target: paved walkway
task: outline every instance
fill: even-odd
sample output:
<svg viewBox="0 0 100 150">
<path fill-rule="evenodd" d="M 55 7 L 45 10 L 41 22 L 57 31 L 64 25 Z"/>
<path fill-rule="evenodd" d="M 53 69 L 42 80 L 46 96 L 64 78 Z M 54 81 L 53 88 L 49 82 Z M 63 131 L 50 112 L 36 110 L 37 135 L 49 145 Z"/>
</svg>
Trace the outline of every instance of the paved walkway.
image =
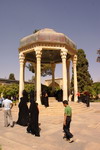
<svg viewBox="0 0 100 150">
<path fill-rule="evenodd" d="M 41 135 L 40 137 L 36 137 L 30 134 L 26 133 L 26 127 L 22 127 L 18 125 L 15 125 L 14 128 L 8 127 L 7 128 L 3 127 L 3 112 L 1 108 L 0 111 L 0 142 L 2 149 L 3 150 L 96 150 L 94 149 L 100 150 L 100 103 L 91 103 L 91 105 L 88 109 L 85 105 L 86 104 L 79 103 L 75 103 L 71 102 L 70 105 L 72 106 L 73 112 L 73 116 L 71 126 L 71 130 L 74 135 L 75 142 L 71 143 L 69 143 L 62 138 L 63 136 L 62 128 L 63 116 L 63 106 L 61 102 L 53 101 L 55 102 L 52 101 L 49 108 L 44 108 L 42 105 L 40 108 L 40 119 L 39 119 L 41 124 L 40 129 L 41 127 Z M 15 122 L 16 121 L 18 116 L 18 107 L 14 106 L 12 110 L 13 114 L 13 118 Z"/>
</svg>

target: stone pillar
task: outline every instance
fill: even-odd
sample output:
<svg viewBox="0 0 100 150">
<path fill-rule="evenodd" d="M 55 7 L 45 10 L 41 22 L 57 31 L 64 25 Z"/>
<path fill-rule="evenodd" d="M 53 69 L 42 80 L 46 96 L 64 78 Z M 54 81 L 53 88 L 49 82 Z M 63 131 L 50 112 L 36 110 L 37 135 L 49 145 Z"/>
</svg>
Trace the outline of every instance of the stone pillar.
<svg viewBox="0 0 100 150">
<path fill-rule="evenodd" d="M 36 71 L 35 72 L 35 91 L 37 91 L 37 64 L 36 62 L 35 67 Z M 41 73 L 41 70 L 40 71 Z"/>
<path fill-rule="evenodd" d="M 20 68 L 20 73 L 19 86 L 19 100 L 21 96 L 22 98 L 22 93 L 24 89 L 24 75 L 25 61 L 25 57 L 23 53 L 22 53 L 20 54 L 19 55 Z"/>
<path fill-rule="evenodd" d="M 37 47 L 36 49 L 35 47 L 36 57 L 37 67 L 36 71 L 37 69 L 36 82 L 36 100 L 38 104 L 41 104 L 41 53 L 42 55 L 41 50 L 43 50 Z"/>
<path fill-rule="evenodd" d="M 37 79 L 36 81 L 37 77 L 37 68 L 36 63 L 33 63 L 33 65 L 35 76 L 35 83 L 34 81 L 35 87 L 35 92 L 37 88 L 36 83 L 37 85 Z"/>
<path fill-rule="evenodd" d="M 67 81 L 68 93 L 68 98 L 70 94 L 70 60 L 68 60 L 67 63 Z"/>
<path fill-rule="evenodd" d="M 25 82 L 25 69 L 26 61 L 24 60 L 23 72 L 23 79 Z"/>
<path fill-rule="evenodd" d="M 52 90 L 54 93 L 55 89 L 55 63 L 51 63 L 52 73 Z"/>
<path fill-rule="evenodd" d="M 67 49 L 63 49 L 65 48 L 61 49 L 61 53 L 62 63 L 62 67 L 63 81 L 63 100 L 68 100 L 68 95 L 67 90 L 68 92 L 67 85 L 67 72 L 66 61 Z"/>
<path fill-rule="evenodd" d="M 74 79 L 74 101 L 77 102 L 78 100 L 77 91 L 78 93 L 77 80 L 77 73 L 76 69 L 77 59 L 77 55 L 74 55 L 72 61 L 73 61 L 73 65 Z"/>
</svg>

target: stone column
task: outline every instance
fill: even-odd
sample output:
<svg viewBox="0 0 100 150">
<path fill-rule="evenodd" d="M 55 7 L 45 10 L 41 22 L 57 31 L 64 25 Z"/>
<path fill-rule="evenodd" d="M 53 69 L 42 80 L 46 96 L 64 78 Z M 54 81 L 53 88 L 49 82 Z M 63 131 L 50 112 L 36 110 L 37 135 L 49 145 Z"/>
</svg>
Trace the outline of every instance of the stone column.
<svg viewBox="0 0 100 150">
<path fill-rule="evenodd" d="M 61 49 L 61 54 L 62 62 L 62 66 L 63 80 L 63 100 L 68 100 L 68 95 L 67 90 L 68 92 L 67 85 L 67 72 L 66 61 L 67 49 L 63 49 L 65 48 Z"/>
<path fill-rule="evenodd" d="M 73 64 L 73 68 L 74 76 L 74 101 L 77 102 L 78 100 L 77 91 L 78 93 L 77 80 L 77 73 L 76 69 L 77 59 L 77 55 L 74 55 L 72 60 Z"/>
<path fill-rule="evenodd" d="M 54 93 L 55 89 L 55 63 L 51 63 L 52 73 L 52 90 Z"/>
<path fill-rule="evenodd" d="M 25 69 L 26 61 L 24 60 L 23 72 L 23 79 L 25 82 Z"/>
<path fill-rule="evenodd" d="M 67 63 L 67 81 L 68 93 L 68 98 L 70 94 L 70 60 L 68 60 Z"/>
<path fill-rule="evenodd" d="M 24 89 L 24 75 L 25 61 L 25 57 L 23 53 L 22 53 L 20 54 L 19 55 L 20 68 L 20 73 L 19 86 L 19 100 L 21 96 L 22 98 L 22 93 Z"/>
<path fill-rule="evenodd" d="M 36 81 L 37 75 L 37 70 L 36 63 L 33 63 L 33 66 L 35 75 L 35 79 L 33 80 L 35 80 L 34 85 L 35 83 L 35 92 L 37 88 L 36 86 L 37 80 Z"/>
<path fill-rule="evenodd" d="M 36 100 L 38 104 L 41 104 L 41 53 L 42 55 L 41 50 L 43 50 L 37 47 L 36 49 L 35 47 L 36 57 L 37 67 L 36 71 L 37 69 L 36 83 Z"/>
</svg>

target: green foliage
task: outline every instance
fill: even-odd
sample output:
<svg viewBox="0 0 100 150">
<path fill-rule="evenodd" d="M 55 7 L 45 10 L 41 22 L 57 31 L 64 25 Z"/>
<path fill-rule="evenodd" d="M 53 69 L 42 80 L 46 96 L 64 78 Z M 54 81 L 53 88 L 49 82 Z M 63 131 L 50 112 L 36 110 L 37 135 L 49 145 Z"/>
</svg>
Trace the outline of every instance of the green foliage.
<svg viewBox="0 0 100 150">
<path fill-rule="evenodd" d="M 12 96 L 17 95 L 18 95 L 18 88 L 19 90 L 18 84 L 11 84 L 7 85 L 8 84 L 4 85 L 1 85 L 0 88 L 0 93 L 4 93 L 3 94 L 4 97 L 8 95 Z"/>
<path fill-rule="evenodd" d="M 9 78 L 11 80 L 15 80 L 15 77 L 13 73 L 10 73 Z"/>
<path fill-rule="evenodd" d="M 27 69 L 33 73 L 35 73 L 35 71 L 32 63 L 28 63 L 30 64 L 26 65 L 26 68 L 29 68 Z"/>
<path fill-rule="evenodd" d="M 4 85 L 0 85 L 0 96 L 2 92 L 4 97 L 8 95 L 11 96 L 17 96 L 18 98 L 19 90 L 19 85 L 17 84 L 8 84 L 10 85 L 6 84 Z M 34 90 L 34 84 L 25 84 L 25 89 L 29 94 L 31 90 Z"/>
<path fill-rule="evenodd" d="M 94 96 L 96 96 L 96 92 L 93 87 L 94 86 L 85 86 L 84 89 L 84 91 L 88 91 L 90 93 L 91 97 Z"/>
<path fill-rule="evenodd" d="M 94 82 L 92 86 L 85 86 L 85 91 L 88 91 L 90 94 L 92 99 L 92 101 L 96 100 L 95 101 L 98 101 L 98 98 L 100 98 L 98 97 L 100 93 L 100 82 L 95 82 L 95 83 Z M 95 99 L 93 100 L 93 99 Z"/>
<path fill-rule="evenodd" d="M 41 74 L 44 78 L 46 75 L 52 75 L 52 71 L 51 64 L 42 64 L 41 67 Z"/>
<path fill-rule="evenodd" d="M 31 90 L 35 90 L 34 84 L 25 84 L 25 89 L 29 94 Z"/>
<path fill-rule="evenodd" d="M 33 34 L 39 31 L 41 29 L 35 29 L 33 32 Z"/>
<path fill-rule="evenodd" d="M 95 92 L 95 95 L 97 98 L 99 93 L 100 95 L 100 82 L 96 82 L 92 84 L 94 85 L 92 86 Z"/>
<path fill-rule="evenodd" d="M 89 64 L 87 58 L 86 60 L 86 55 L 84 51 L 85 50 L 79 49 L 77 53 L 77 75 L 78 87 L 78 91 L 81 92 L 85 91 L 86 87 L 90 88 L 88 87 L 92 86 L 93 81 L 92 80 L 91 75 L 90 75 L 88 70 Z M 74 84 L 73 83 L 73 73 L 72 76 L 71 86 L 73 86 L 71 88 L 73 89 Z"/>
<path fill-rule="evenodd" d="M 44 78 L 46 75 L 52 75 L 52 71 L 51 64 L 41 64 L 41 74 Z M 29 70 L 30 71 L 33 73 L 35 73 L 35 71 L 33 65 L 31 63 L 26 66 Z"/>
</svg>

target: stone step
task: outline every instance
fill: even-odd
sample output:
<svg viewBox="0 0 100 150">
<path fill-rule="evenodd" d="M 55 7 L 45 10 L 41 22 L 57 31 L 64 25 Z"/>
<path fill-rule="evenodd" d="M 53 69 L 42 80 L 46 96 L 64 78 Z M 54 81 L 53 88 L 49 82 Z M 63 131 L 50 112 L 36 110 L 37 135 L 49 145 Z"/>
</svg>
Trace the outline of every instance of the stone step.
<svg viewBox="0 0 100 150">
<path fill-rule="evenodd" d="M 51 102 L 50 100 L 49 105 L 49 106 L 50 107 L 46 108 L 42 105 L 41 107 L 40 105 L 40 113 L 44 115 L 45 115 L 49 114 L 50 116 L 50 114 L 53 115 L 56 113 L 59 115 L 61 115 L 63 113 L 64 109 L 62 102 L 55 101 Z M 69 105 L 72 107 L 73 113 L 81 113 L 93 111 L 93 108 L 91 107 L 85 107 L 87 106 L 83 103 L 69 102 Z"/>
<path fill-rule="evenodd" d="M 62 102 L 58 102 L 57 99 L 56 101 L 54 97 L 50 97 L 49 103 L 49 107 L 47 108 L 44 107 L 44 105 L 39 105 L 40 114 L 46 115 L 46 114 L 52 115 L 56 113 L 60 115 L 61 113 L 61 116 L 64 111 L 64 108 Z M 87 106 L 83 103 L 69 102 L 69 104 L 72 108 L 73 113 L 82 113 L 86 112 L 93 111 L 92 107 L 85 107 Z M 16 113 L 16 110 L 18 113 L 19 109 L 18 111 L 18 105 L 16 105 L 15 107 L 14 105 L 13 113 Z M 49 113 L 50 111 L 50 114 Z"/>
</svg>

